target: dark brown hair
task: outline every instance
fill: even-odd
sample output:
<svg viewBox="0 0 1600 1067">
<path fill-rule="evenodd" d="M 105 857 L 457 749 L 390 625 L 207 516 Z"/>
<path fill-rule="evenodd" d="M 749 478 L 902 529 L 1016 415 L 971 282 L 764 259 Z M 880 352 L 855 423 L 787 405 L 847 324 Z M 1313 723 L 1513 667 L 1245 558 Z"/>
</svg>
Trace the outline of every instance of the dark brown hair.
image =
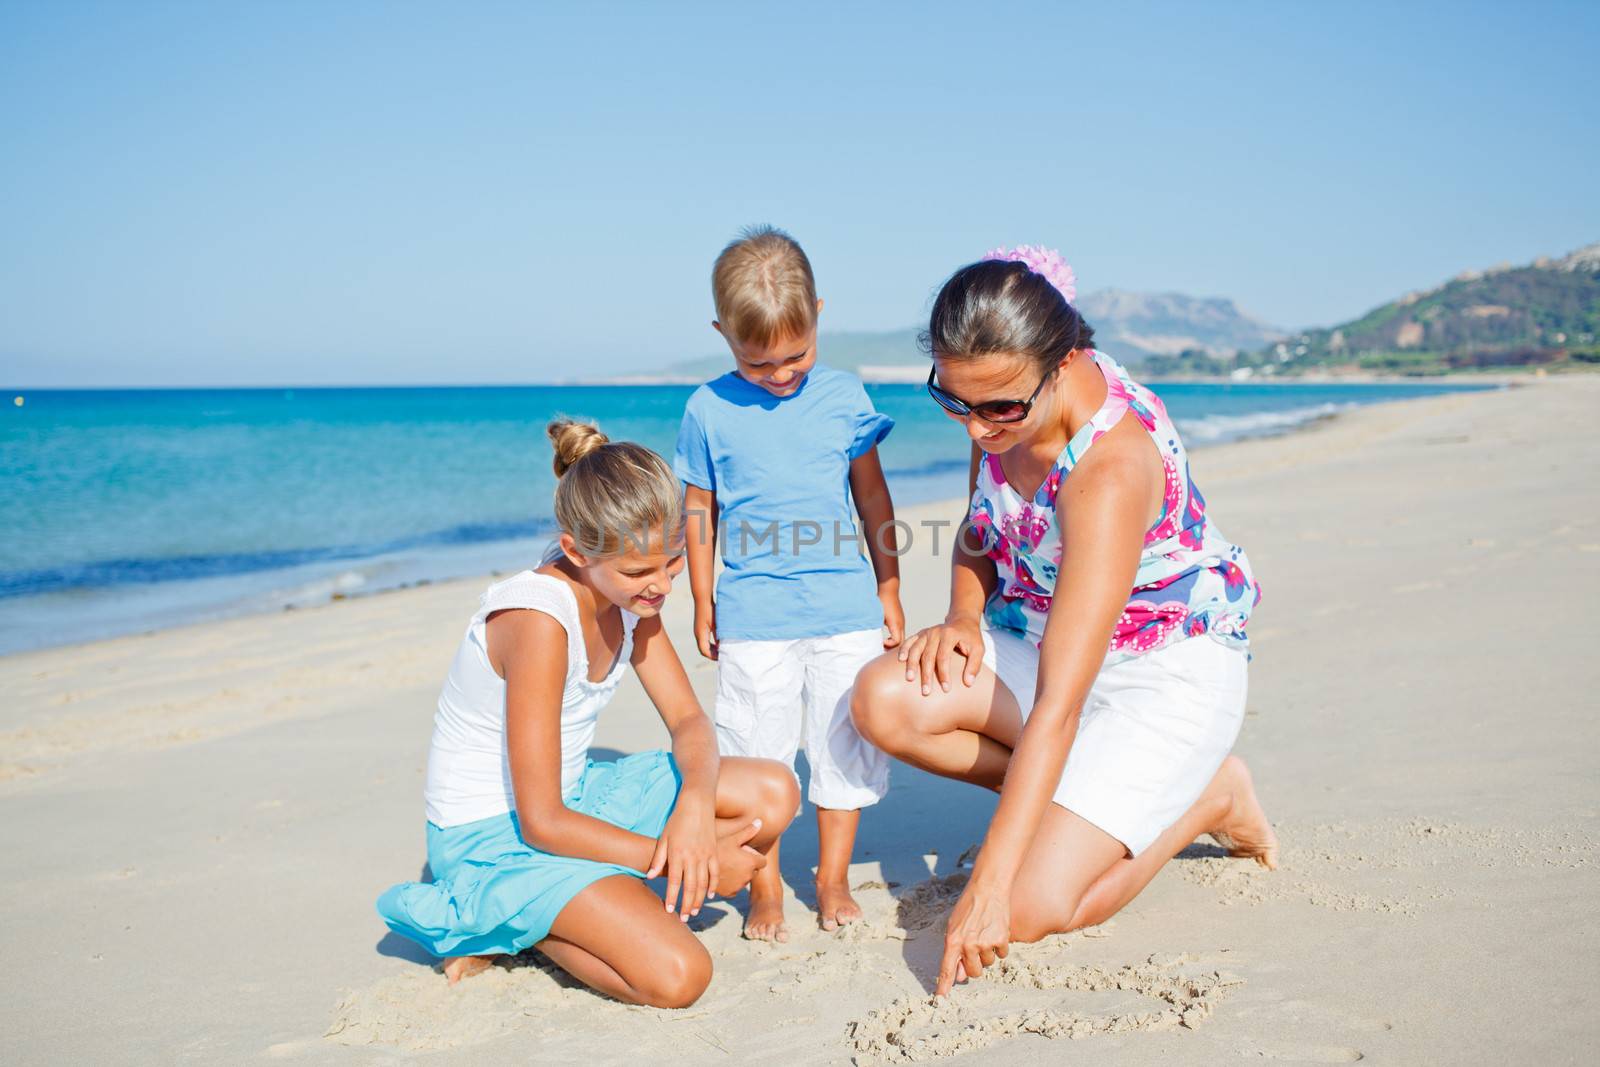
<svg viewBox="0 0 1600 1067">
<path fill-rule="evenodd" d="M 1013 353 L 1037 361 L 1041 370 L 1055 365 L 1071 351 L 1093 347 L 1093 330 L 1080 314 L 1046 278 L 1016 261 L 981 261 L 959 269 L 945 282 L 935 299 L 928 329 L 918 337 L 926 354 L 961 359 L 1000 353 Z"/>
</svg>

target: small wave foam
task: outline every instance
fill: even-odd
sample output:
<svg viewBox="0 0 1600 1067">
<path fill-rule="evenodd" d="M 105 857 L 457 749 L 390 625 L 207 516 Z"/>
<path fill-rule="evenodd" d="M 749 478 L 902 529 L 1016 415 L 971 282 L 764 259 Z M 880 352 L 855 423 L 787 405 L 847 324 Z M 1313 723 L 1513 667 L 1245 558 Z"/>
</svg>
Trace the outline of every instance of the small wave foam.
<svg viewBox="0 0 1600 1067">
<path fill-rule="evenodd" d="M 922 464 L 910 466 L 893 466 L 885 469 L 885 476 L 893 478 L 912 478 L 932 476 L 958 471 L 964 472 L 968 469 L 969 459 L 965 454 L 957 458 L 933 460 Z"/>
<path fill-rule="evenodd" d="M 364 559 L 411 551 L 512 541 L 550 535 L 555 526 L 550 518 L 466 523 L 426 533 L 374 542 L 290 549 L 188 555 L 160 558 L 134 558 L 103 560 L 34 570 L 0 572 L 0 599 L 76 590 L 157 583 L 285 570 L 315 564 Z M 364 579 L 349 571 L 358 586 Z"/>
<path fill-rule="evenodd" d="M 1186 443 L 1190 445 L 1209 445 L 1253 437 L 1271 436 L 1290 432 L 1312 422 L 1329 417 L 1357 406 L 1353 403 L 1331 403 L 1274 411 L 1263 411 L 1233 415 L 1210 415 L 1195 419 L 1175 419 Z"/>
</svg>

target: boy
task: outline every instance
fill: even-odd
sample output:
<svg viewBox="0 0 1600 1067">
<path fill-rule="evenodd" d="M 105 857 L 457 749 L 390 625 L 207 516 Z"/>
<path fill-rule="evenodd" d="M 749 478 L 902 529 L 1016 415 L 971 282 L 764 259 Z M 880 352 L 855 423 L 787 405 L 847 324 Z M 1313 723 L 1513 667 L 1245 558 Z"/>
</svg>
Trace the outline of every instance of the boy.
<svg viewBox="0 0 1600 1067">
<path fill-rule="evenodd" d="M 862 917 L 848 886 L 848 870 L 861 808 L 881 800 L 887 788 L 888 758 L 858 735 L 849 716 L 849 693 L 860 668 L 904 637 L 893 508 L 876 449 L 894 422 L 874 409 L 858 378 L 816 363 L 817 318 L 821 308 L 808 258 L 791 236 L 770 226 L 748 229 L 722 251 L 712 271 L 717 329 L 730 348 L 736 369 L 700 387 L 688 402 L 676 450 L 675 473 L 686 483 L 688 561 L 699 652 L 719 663 L 715 721 L 723 755 L 762 756 L 792 764 L 803 733 L 810 770 L 809 798 L 818 810 L 819 850 L 816 885 L 820 925 L 827 931 Z M 776 844 L 752 884 L 746 938 L 787 941 Z M 713 555 L 721 527 L 724 569 L 712 594 Z M 852 498 L 865 527 L 858 539 L 851 509 Z M 859 554 L 863 539 L 871 555 L 871 565 Z"/>
</svg>

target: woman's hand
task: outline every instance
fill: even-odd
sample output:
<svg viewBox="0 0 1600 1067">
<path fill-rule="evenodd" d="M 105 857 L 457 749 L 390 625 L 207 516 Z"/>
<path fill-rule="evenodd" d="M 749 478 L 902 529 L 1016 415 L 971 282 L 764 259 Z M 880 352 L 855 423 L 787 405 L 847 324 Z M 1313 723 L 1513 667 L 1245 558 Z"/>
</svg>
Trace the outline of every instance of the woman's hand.
<svg viewBox="0 0 1600 1067">
<path fill-rule="evenodd" d="M 658 841 L 646 877 L 655 878 L 665 868 L 668 880 L 664 900 L 667 912 L 678 910 L 682 922 L 698 913 L 708 894 L 714 895 L 719 878 L 719 843 L 715 831 L 714 808 L 681 795 Z"/>
<path fill-rule="evenodd" d="M 756 819 L 743 829 L 731 832 L 719 838 L 717 843 L 720 877 L 715 884 L 716 891 L 724 896 L 732 896 L 751 882 L 755 872 L 763 868 L 767 862 L 766 856 L 747 844 L 759 831 L 762 824 L 761 819 Z"/>
<path fill-rule="evenodd" d="M 939 970 L 935 996 L 948 995 L 954 983 L 981 976 L 982 970 L 1008 955 L 1010 925 L 1009 892 L 991 888 L 970 881 L 948 919 L 944 951 Z"/>
<path fill-rule="evenodd" d="M 694 613 L 693 631 L 699 652 L 705 659 L 714 660 L 718 659 L 715 613 L 715 604 L 708 603 L 704 605 L 697 604 Z"/>
<path fill-rule="evenodd" d="M 948 692 L 950 687 L 952 654 L 960 654 L 966 659 L 960 673 L 963 683 L 969 686 L 973 684 L 982 665 L 983 645 L 980 622 L 975 615 L 950 616 L 944 623 L 921 630 L 902 645 L 898 657 L 906 666 L 906 680 L 914 680 L 920 675 L 922 694 L 929 695 L 936 680 L 942 690 Z"/>
</svg>

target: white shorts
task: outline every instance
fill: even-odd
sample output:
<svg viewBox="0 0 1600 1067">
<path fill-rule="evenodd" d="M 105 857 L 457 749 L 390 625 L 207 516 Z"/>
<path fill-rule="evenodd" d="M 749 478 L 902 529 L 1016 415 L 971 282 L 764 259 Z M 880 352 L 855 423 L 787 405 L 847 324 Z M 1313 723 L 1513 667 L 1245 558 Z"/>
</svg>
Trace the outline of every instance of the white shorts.
<svg viewBox="0 0 1600 1067">
<path fill-rule="evenodd" d="M 1075 739 L 1053 801 L 1113 836 L 1135 857 L 1184 814 L 1200 796 L 1237 740 L 1246 706 L 1248 660 L 1245 653 L 1203 636 L 1183 639 L 1155 651 L 1103 666 L 1086 697 Z M 1016 697 L 1026 722 L 1036 691 L 1039 650 L 1018 634 L 985 628 L 983 662 Z"/>
<path fill-rule="evenodd" d="M 809 800 L 820 808 L 857 809 L 875 804 L 888 790 L 888 757 L 856 732 L 850 713 L 850 694 L 860 668 L 884 652 L 881 631 L 874 629 L 827 636 L 784 640 L 722 640 L 718 646 L 718 685 L 715 720 L 719 751 L 722 755 L 771 758 L 792 766 L 803 736 L 810 769 Z"/>
</svg>

